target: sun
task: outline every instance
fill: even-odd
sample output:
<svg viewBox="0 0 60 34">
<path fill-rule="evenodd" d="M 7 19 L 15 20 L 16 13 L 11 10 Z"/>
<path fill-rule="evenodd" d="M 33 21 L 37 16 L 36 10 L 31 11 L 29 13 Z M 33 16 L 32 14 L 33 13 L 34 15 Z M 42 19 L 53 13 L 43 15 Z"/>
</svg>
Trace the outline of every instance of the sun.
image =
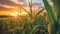
<svg viewBox="0 0 60 34">
<path fill-rule="evenodd" d="M 19 16 L 24 16 L 28 15 L 28 13 L 24 11 L 23 10 L 20 14 L 17 10 L 17 12 L 12 12 L 12 15 L 15 16 L 21 15 Z"/>
</svg>

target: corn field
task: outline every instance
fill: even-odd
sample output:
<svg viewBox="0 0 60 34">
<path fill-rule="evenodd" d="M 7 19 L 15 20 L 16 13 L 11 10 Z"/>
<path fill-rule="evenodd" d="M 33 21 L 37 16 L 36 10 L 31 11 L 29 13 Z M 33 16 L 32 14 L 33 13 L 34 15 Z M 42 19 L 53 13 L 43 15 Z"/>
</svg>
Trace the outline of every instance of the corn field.
<svg viewBox="0 0 60 34">
<path fill-rule="evenodd" d="M 29 5 L 30 11 L 27 10 L 23 8 L 22 9 L 26 11 L 28 14 L 27 16 L 22 16 L 18 15 L 18 18 L 15 19 L 14 17 L 8 17 L 6 18 L 0 17 L 0 34 L 60 34 L 60 13 L 59 15 L 60 11 L 59 13 L 60 9 L 60 0 L 52 0 L 52 4 L 53 3 L 51 6 L 47 0 L 43 0 L 43 3 L 45 8 L 43 8 L 40 10 L 35 12 L 37 13 L 33 14 L 32 7 L 32 1 L 27 3 L 29 3 Z M 45 9 L 46 12 L 44 12 Z M 43 15 L 42 16 L 42 14 L 43 14 Z"/>
</svg>

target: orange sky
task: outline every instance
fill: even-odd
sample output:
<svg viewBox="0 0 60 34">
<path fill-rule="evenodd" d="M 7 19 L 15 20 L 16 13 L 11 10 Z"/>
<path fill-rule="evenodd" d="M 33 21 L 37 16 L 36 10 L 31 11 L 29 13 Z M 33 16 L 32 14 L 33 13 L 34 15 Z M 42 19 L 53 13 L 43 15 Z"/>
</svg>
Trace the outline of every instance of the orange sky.
<svg viewBox="0 0 60 34">
<path fill-rule="evenodd" d="M 22 2 L 17 1 L 19 0 L 0 0 L 0 15 L 5 15 L 10 14 L 8 15 L 13 14 L 9 12 L 13 12 L 14 15 L 14 12 L 18 12 L 20 9 L 20 7 L 27 6 L 26 5 L 24 1 Z M 36 2 L 36 1 L 37 0 L 33 1 Z M 26 1 L 27 1 L 28 0 L 26 0 Z M 26 8 L 27 7 L 25 7 L 25 8 Z"/>
</svg>

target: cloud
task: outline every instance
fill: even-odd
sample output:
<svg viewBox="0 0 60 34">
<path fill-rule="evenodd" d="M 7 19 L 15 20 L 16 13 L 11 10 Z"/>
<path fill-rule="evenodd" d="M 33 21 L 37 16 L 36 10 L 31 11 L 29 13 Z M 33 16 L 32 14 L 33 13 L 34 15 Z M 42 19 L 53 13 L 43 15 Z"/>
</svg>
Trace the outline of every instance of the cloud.
<svg viewBox="0 0 60 34">
<path fill-rule="evenodd" d="M 0 3 L 3 4 L 11 4 L 14 3 L 9 0 L 0 0 Z"/>
<path fill-rule="evenodd" d="M 9 1 L 11 0 L 0 0 L 0 11 L 8 10 L 17 9 L 18 8 L 18 4 L 14 4 L 16 3 Z"/>
<path fill-rule="evenodd" d="M 14 6 L 18 6 L 19 5 L 9 0 L 0 0 L 0 4 L 2 4 Z"/>
<path fill-rule="evenodd" d="M 10 1 L 15 3 L 16 4 L 24 5 L 24 1 L 18 0 L 10 0 Z"/>
<path fill-rule="evenodd" d="M 21 6 L 19 4 L 23 5 L 25 4 L 21 1 L 17 0 L 0 0 L 0 6 L 5 8 L 15 8 Z M 15 6 L 16 7 L 14 7 L 14 6 Z"/>
<path fill-rule="evenodd" d="M 0 10 L 5 10 L 6 8 L 0 6 Z"/>
<path fill-rule="evenodd" d="M 18 7 L 16 7 L 7 5 L 3 5 L 1 4 L 0 6 L 2 7 L 9 8 L 13 8 L 14 9 Z"/>
<path fill-rule="evenodd" d="M 5 5 L 1 5 L 0 3 L 0 11 L 9 11 L 18 9 L 18 7 L 11 6 L 7 5 L 9 6 Z"/>
</svg>

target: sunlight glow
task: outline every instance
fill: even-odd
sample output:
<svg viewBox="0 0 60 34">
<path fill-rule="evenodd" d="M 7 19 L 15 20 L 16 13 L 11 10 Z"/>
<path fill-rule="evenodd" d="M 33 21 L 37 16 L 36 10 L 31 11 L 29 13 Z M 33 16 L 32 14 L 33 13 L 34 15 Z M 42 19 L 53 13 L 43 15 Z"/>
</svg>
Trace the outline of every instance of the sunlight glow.
<svg viewBox="0 0 60 34">
<path fill-rule="evenodd" d="M 16 16 L 18 15 L 12 12 L 0 12 L 0 15 L 12 16 Z"/>
<path fill-rule="evenodd" d="M 28 13 L 24 12 L 21 12 L 21 15 L 26 15 Z"/>
<path fill-rule="evenodd" d="M 11 15 L 16 17 L 19 16 L 13 13 Z"/>
<path fill-rule="evenodd" d="M 19 16 L 17 15 L 24 16 L 28 15 L 28 13 L 24 11 L 23 10 L 20 14 L 17 10 L 16 12 L 12 12 L 13 14 L 11 15 L 15 16 Z"/>
</svg>

